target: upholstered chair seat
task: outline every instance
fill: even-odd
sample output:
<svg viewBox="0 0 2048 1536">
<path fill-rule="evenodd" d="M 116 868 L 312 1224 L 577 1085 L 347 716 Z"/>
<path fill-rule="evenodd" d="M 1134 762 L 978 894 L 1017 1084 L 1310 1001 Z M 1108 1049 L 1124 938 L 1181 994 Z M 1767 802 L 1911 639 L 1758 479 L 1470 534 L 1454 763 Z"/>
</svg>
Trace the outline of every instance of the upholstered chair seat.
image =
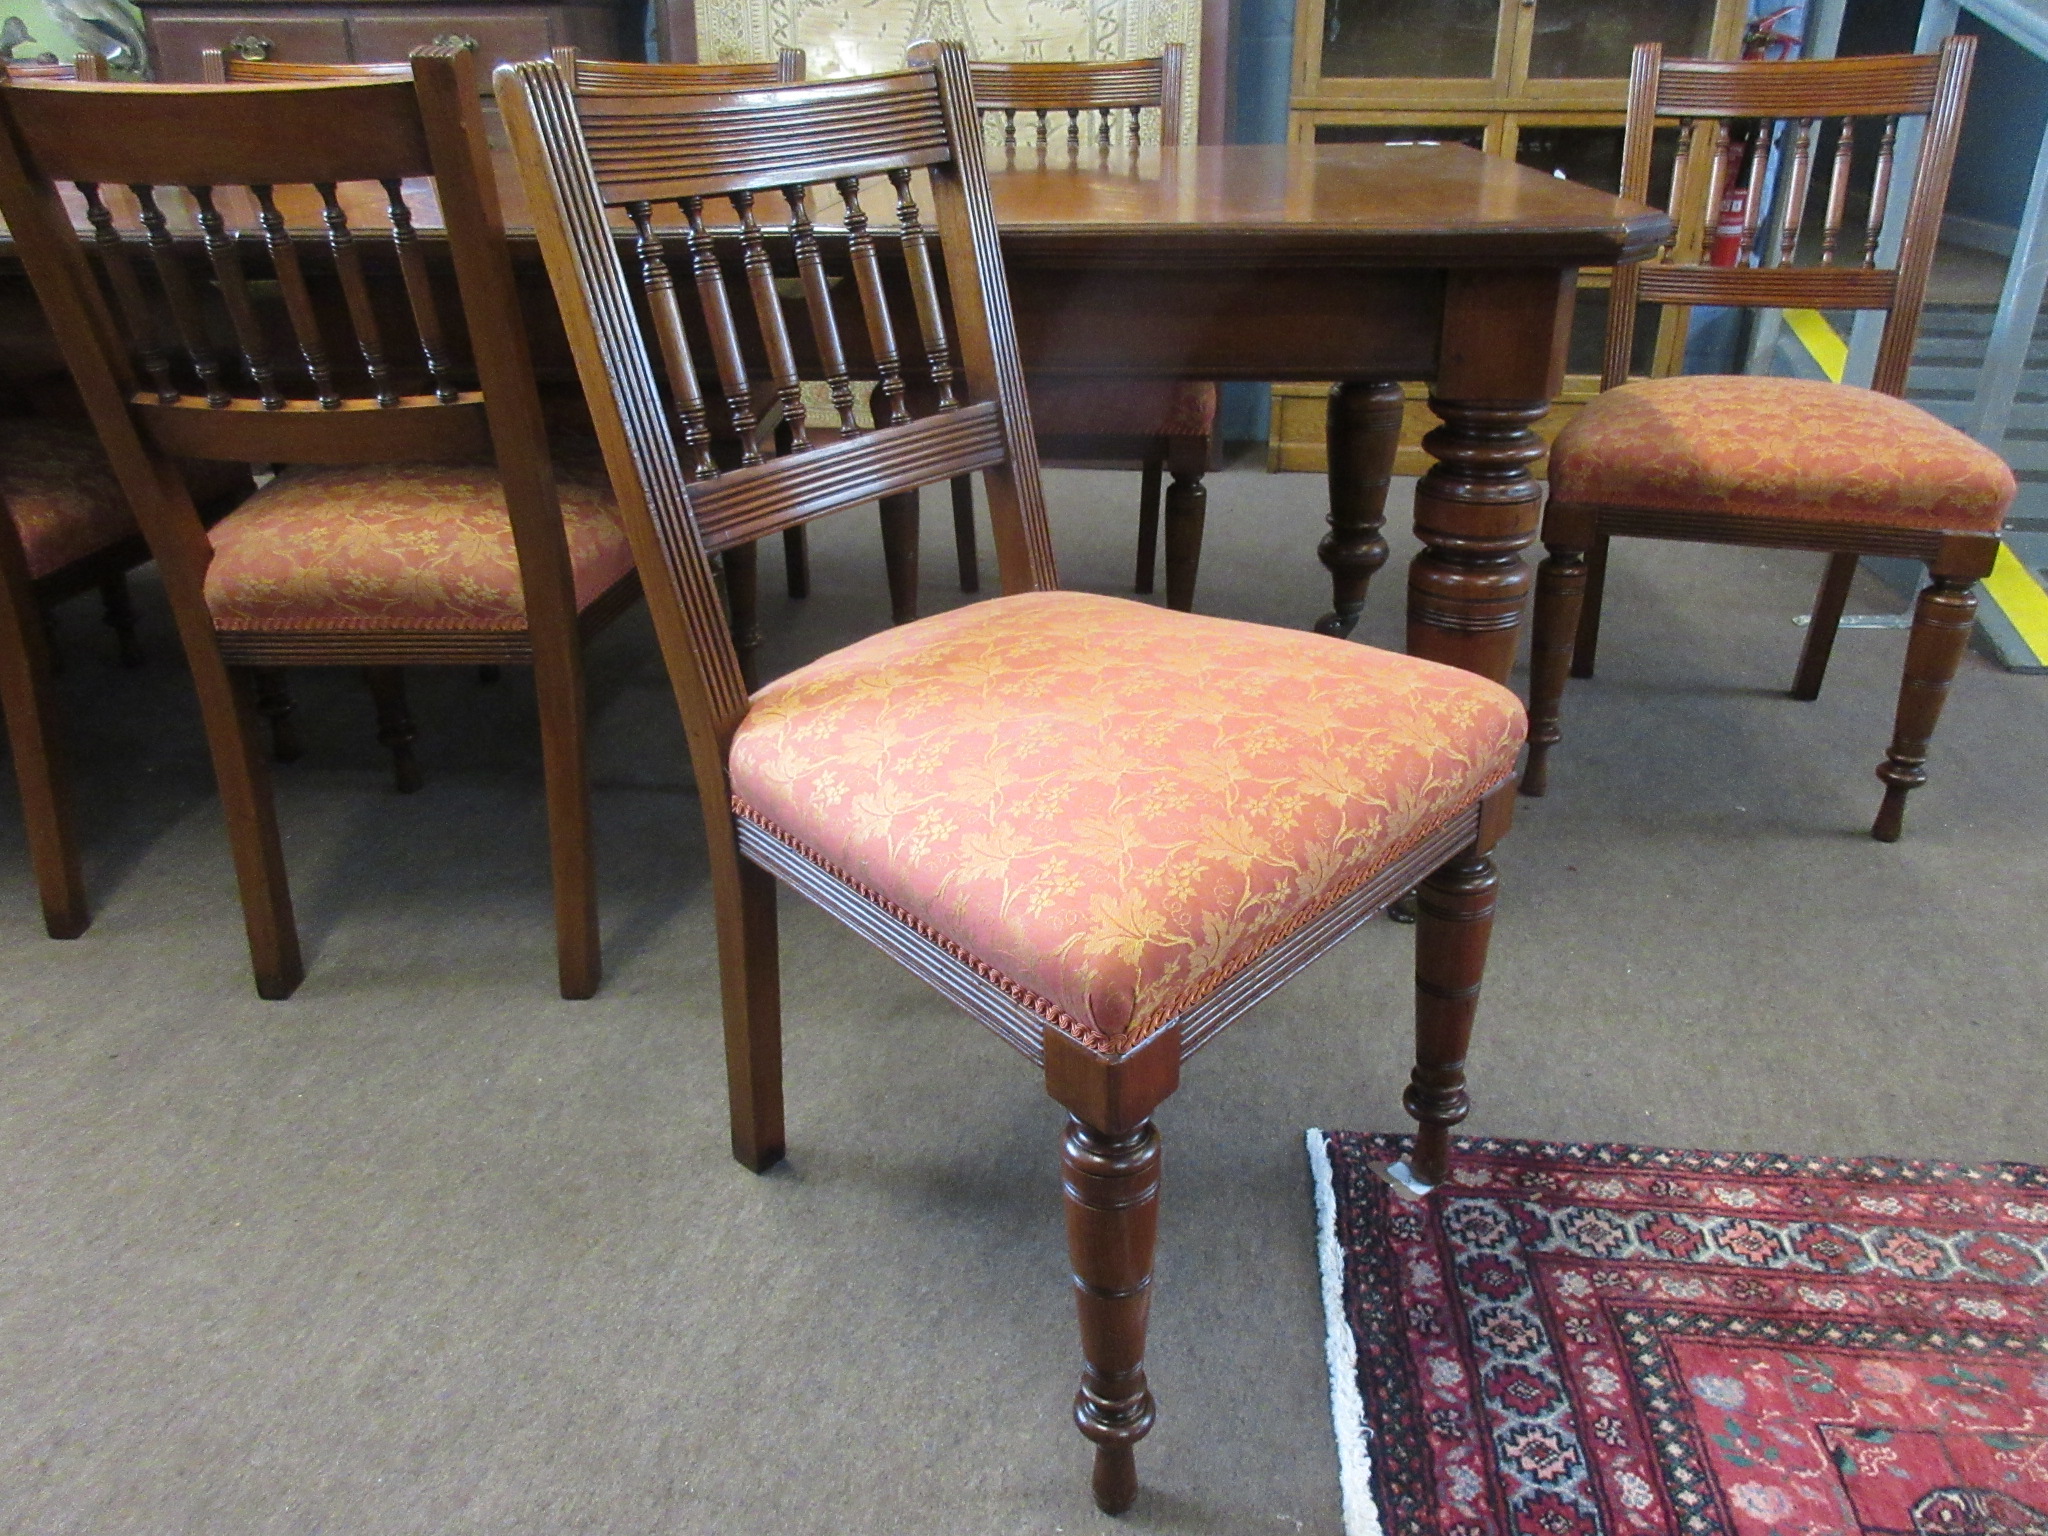
<svg viewBox="0 0 2048 1536">
<path fill-rule="evenodd" d="M 473 630 L 517 632 L 527 625 L 524 591 L 502 485 L 494 465 L 409 464 L 296 467 L 278 476 L 211 531 L 214 554 L 205 579 L 205 601 L 222 631 Z M 602 466 L 572 461 L 557 464 L 557 484 L 578 609 L 586 608 L 632 570 L 632 558 Z"/>
<path fill-rule="evenodd" d="M 1988 531 L 1997 529 L 2016 489 L 2013 473 L 1997 455 L 1914 404 L 1876 391 L 1794 378 L 1699 375 L 1632 381 L 1592 398 L 1558 435 L 1550 459 L 1551 496 L 1560 503 L 1915 528 Z"/>
<path fill-rule="evenodd" d="M 1306 633 L 1178 614 L 1111 597 L 1048 591 L 986 601 L 873 636 L 761 688 L 733 741 L 729 767 L 737 814 L 799 849 L 1093 1051 L 1119 1055 L 1188 1010 L 1442 828 L 1511 773 L 1524 730 L 1521 705 L 1507 690 L 1463 671 Z"/>
<path fill-rule="evenodd" d="M 0 491 L 18 534 L 30 579 L 41 578 L 137 532 L 135 521 L 95 436 L 87 429 L 30 418 L 0 420 Z"/>
</svg>

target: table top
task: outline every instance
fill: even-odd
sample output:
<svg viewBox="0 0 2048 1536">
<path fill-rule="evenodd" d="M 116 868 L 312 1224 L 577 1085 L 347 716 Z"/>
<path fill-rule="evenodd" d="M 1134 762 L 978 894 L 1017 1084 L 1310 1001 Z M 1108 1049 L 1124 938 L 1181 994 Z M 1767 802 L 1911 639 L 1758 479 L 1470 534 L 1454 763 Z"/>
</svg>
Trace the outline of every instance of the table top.
<svg viewBox="0 0 2048 1536">
<path fill-rule="evenodd" d="M 1667 216 L 1643 204 L 1559 179 L 1459 144 L 1205 146 L 1147 151 L 1135 159 L 1119 152 L 1105 162 L 1087 145 L 1073 163 L 1059 149 L 1045 166 L 1026 154 L 1011 167 L 998 150 L 989 156 L 991 190 L 1006 252 L 1039 257 L 1134 258 L 1151 251 L 1195 260 L 1202 251 L 1253 245 L 1297 259 L 1322 255 L 1347 261 L 1572 265 L 1605 265 L 1644 257 L 1670 236 Z"/>
</svg>

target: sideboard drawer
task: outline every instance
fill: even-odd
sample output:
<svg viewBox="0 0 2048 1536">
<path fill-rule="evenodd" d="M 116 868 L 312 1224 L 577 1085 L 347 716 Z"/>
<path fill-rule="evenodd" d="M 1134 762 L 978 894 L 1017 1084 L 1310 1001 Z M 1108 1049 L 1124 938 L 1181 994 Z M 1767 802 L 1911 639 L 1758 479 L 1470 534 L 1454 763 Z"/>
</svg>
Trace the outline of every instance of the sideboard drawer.
<svg viewBox="0 0 2048 1536">
<path fill-rule="evenodd" d="M 286 15 L 255 8 L 244 10 L 151 16 L 149 29 L 154 48 L 154 79 L 177 81 L 198 81 L 202 78 L 201 51 L 215 48 L 231 53 L 238 38 L 269 43 L 267 58 L 296 63 L 338 63 L 352 60 L 347 24 L 341 15 Z"/>
<path fill-rule="evenodd" d="M 544 58 L 555 41 L 547 11 L 471 11 L 425 7 L 393 14 L 355 14 L 348 23 L 356 60 L 360 62 L 403 61 L 413 50 L 445 38 L 473 40 L 486 77 L 499 63 Z"/>
</svg>

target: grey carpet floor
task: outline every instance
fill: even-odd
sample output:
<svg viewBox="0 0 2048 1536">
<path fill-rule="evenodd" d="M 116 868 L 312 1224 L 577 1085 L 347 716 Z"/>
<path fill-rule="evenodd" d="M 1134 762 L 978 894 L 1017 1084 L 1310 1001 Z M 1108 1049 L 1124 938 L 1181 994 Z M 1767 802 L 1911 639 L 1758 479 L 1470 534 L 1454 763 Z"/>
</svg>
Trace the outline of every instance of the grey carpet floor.
<svg viewBox="0 0 2048 1536">
<path fill-rule="evenodd" d="M 1375 923 L 1205 1050 L 1162 1115 L 1168 1166 L 1150 1363 L 1162 1414 L 1140 1457 L 1145 1492 L 1122 1523 L 1094 1514 L 1068 1409 L 1077 1364 L 1056 1190 L 1057 1111 L 1024 1062 L 800 900 L 784 899 L 790 1163 L 759 1179 L 727 1159 L 708 902 L 695 805 L 658 659 L 638 615 L 592 652 L 608 980 L 592 1002 L 555 998 L 536 747 L 525 678 L 423 673 L 414 689 L 428 787 L 410 799 L 388 791 L 361 685 L 334 673 L 298 681 L 308 757 L 277 776 L 311 973 L 295 999 L 263 1004 L 251 992 L 216 801 L 157 593 L 143 593 L 153 660 L 136 674 L 113 669 L 89 603 L 63 614 L 65 713 L 84 761 L 79 787 L 98 920 L 73 944 L 39 937 L 11 794 L 0 800 L 0 1174 L 0 1531 L 19 1533 L 945 1533 L 1334 1533 L 1339 1527 L 1301 1129 L 1400 1127 L 1411 931 Z M 2047 1160 L 2048 685 L 1968 662 L 1902 844 L 1868 840 L 1902 634 L 1849 631 L 1819 704 L 1783 699 L 1818 558 L 1639 544 L 1617 553 L 1602 677 L 1572 688 L 1550 798 L 1525 806 L 1502 855 L 1504 894 L 1473 1063 L 1476 1133 L 1820 1153 Z M 1213 477 L 1203 609 L 1293 625 L 1321 611 L 1319 481 L 1241 471 Z M 818 531 L 818 597 L 763 605 L 778 669 L 885 620 L 874 521 L 862 512 Z M 1135 478 L 1075 472 L 1050 477 L 1068 583 L 1116 591 L 1128 580 Z M 1403 540 L 1365 633 L 1399 644 Z M 927 519 L 928 604 L 951 602 L 943 517 Z M 1851 606 L 1897 605 L 1872 583 Z"/>
</svg>

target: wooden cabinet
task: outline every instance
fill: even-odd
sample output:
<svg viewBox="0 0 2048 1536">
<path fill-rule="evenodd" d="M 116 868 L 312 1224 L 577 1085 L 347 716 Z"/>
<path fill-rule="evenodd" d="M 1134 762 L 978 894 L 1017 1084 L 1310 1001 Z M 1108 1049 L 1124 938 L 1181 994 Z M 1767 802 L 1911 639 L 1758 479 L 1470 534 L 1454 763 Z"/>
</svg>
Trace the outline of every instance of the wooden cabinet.
<svg viewBox="0 0 2048 1536">
<path fill-rule="evenodd" d="M 1462 143 L 1583 184 L 1618 189 L 1627 70 L 1635 43 L 1658 39 L 1673 55 L 1735 57 L 1739 51 L 1748 0 L 1299 0 L 1289 132 L 1297 142 L 1335 143 L 1422 140 Z M 1324 469 L 1325 391 L 1320 385 L 1276 385 L 1268 461 L 1275 469 Z M 1591 271 L 1582 276 L 1565 391 L 1544 427 L 1546 438 L 1596 389 L 1606 310 L 1607 274 Z M 1420 474 L 1430 461 L 1418 444 L 1434 421 L 1418 385 L 1412 386 L 1396 471 Z M 1641 369 L 1657 361 L 1658 327 L 1639 326 Z M 1661 196 L 1661 180 L 1653 171 L 1653 196 Z"/>
<path fill-rule="evenodd" d="M 154 78 L 170 81 L 199 81 L 202 51 L 213 47 L 246 57 L 308 63 L 401 61 L 416 47 L 450 38 L 472 42 L 487 72 L 498 63 L 542 57 L 554 46 L 573 46 L 596 58 L 641 57 L 644 51 L 638 37 L 639 7 L 610 0 L 536 4 L 436 4 L 413 0 L 140 0 L 154 59 Z"/>
</svg>

